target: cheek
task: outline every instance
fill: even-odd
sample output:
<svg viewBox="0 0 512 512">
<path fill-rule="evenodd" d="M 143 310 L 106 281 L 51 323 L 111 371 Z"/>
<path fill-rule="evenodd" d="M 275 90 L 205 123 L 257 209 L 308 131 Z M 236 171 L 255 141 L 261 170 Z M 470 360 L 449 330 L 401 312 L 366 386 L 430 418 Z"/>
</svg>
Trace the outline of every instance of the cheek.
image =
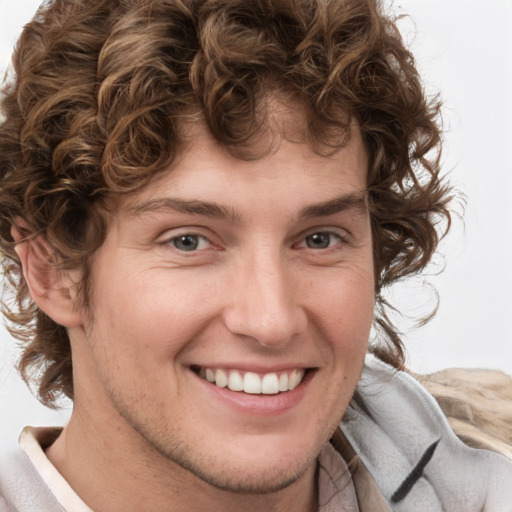
<svg viewBox="0 0 512 512">
<path fill-rule="evenodd" d="M 105 280 L 105 284 L 96 289 L 95 309 L 93 326 L 95 339 L 111 340 L 106 349 L 114 353 L 116 359 L 132 360 L 132 364 L 143 366 L 150 362 L 164 366 L 169 364 L 169 360 L 176 358 L 182 348 L 200 333 L 208 319 L 214 315 L 215 300 L 216 294 L 211 292 L 202 279 L 192 279 L 187 275 L 179 277 L 174 271 L 166 269 L 136 273 L 120 272 L 115 279 Z"/>
<path fill-rule="evenodd" d="M 310 289 L 309 298 L 310 307 L 314 312 L 314 317 L 320 320 L 324 328 L 328 329 L 330 339 L 334 340 L 337 344 L 341 343 L 347 346 L 354 344 L 359 345 L 367 342 L 371 325 L 373 320 L 375 299 L 373 274 L 371 263 L 367 265 L 348 269 L 335 269 L 329 279 L 317 280 Z"/>
</svg>

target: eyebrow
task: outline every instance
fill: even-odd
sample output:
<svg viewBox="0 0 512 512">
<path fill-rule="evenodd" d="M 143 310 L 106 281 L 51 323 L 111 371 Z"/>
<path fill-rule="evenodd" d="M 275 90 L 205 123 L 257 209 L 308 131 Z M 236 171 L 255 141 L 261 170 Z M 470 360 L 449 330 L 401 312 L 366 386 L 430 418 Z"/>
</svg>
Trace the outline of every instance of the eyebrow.
<svg viewBox="0 0 512 512">
<path fill-rule="evenodd" d="M 214 203 L 196 200 L 186 200 L 168 197 L 169 198 L 155 199 L 149 200 L 139 204 L 130 209 L 130 214 L 137 215 L 164 210 L 173 210 L 182 213 L 199 215 L 212 218 L 224 218 L 231 217 L 236 221 L 239 216 L 235 211 Z"/>
<path fill-rule="evenodd" d="M 238 222 L 243 216 L 233 208 L 228 208 L 222 205 L 211 202 L 196 200 L 187 200 L 176 198 L 169 197 L 165 198 L 148 200 L 132 207 L 129 210 L 132 215 L 138 215 L 155 212 L 163 210 L 171 210 L 182 213 L 198 215 L 206 217 L 218 219 L 231 218 L 234 222 Z M 326 217 L 349 210 L 360 210 L 363 214 L 366 210 L 366 192 L 356 192 L 345 194 L 324 202 L 307 206 L 300 211 L 298 217 L 304 220 L 319 217 Z"/>
<path fill-rule="evenodd" d="M 324 217 L 337 214 L 349 210 L 360 210 L 362 214 L 366 211 L 367 195 L 366 191 L 346 194 L 324 202 L 305 207 L 298 216 L 303 219 L 308 219 L 316 217 Z"/>
</svg>

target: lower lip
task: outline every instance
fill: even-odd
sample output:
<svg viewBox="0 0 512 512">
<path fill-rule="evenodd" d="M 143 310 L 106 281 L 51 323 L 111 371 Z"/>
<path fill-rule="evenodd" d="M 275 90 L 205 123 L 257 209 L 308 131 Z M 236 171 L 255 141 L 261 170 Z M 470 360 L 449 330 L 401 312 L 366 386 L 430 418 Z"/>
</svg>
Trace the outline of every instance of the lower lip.
<svg viewBox="0 0 512 512">
<path fill-rule="evenodd" d="M 277 416 L 286 412 L 295 407 L 301 402 L 305 395 L 308 386 L 314 376 L 315 370 L 308 370 L 301 382 L 294 390 L 271 395 L 261 394 L 250 394 L 232 391 L 227 388 L 221 388 L 201 378 L 195 373 L 191 371 L 190 372 L 198 383 L 210 397 L 223 403 L 239 412 L 251 415 L 266 416 Z"/>
</svg>

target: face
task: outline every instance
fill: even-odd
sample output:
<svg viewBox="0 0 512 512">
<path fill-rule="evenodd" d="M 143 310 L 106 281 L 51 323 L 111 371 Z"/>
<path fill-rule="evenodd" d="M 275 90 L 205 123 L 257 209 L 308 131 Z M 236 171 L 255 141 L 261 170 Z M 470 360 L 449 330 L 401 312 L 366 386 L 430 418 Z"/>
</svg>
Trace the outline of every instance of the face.
<svg viewBox="0 0 512 512">
<path fill-rule="evenodd" d="M 355 129 L 347 146 L 327 158 L 317 155 L 305 144 L 281 141 L 276 150 L 264 158 L 249 162 L 236 159 L 214 142 L 199 121 L 191 130 L 191 142 L 173 168 L 134 197 L 125 200 L 111 222 L 106 240 L 92 261 L 91 321 L 71 334 L 75 360 L 76 410 L 90 403 L 103 422 L 114 424 L 126 436 L 135 435 L 148 449 L 199 478 L 224 489 L 266 492 L 283 487 L 315 467 L 315 459 L 343 416 L 360 376 L 373 315 L 374 287 L 370 223 L 364 200 L 367 161 L 360 135 Z"/>
</svg>

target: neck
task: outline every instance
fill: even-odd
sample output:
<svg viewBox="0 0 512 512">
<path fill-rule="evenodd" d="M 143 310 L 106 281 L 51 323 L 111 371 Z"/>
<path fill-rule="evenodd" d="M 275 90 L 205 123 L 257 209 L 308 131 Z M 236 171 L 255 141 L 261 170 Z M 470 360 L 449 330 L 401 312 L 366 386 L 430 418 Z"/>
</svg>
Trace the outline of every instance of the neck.
<svg viewBox="0 0 512 512">
<path fill-rule="evenodd" d="M 212 486 L 147 445 L 139 434 L 123 425 L 124 419 L 120 417 L 117 425 L 102 425 L 101 414 L 87 415 L 76 406 L 70 421 L 54 444 L 47 449 L 47 456 L 86 504 L 96 512 L 158 510 L 162 512 L 182 510 L 193 510 L 197 512 L 233 511 L 243 510 L 247 512 L 309 512 L 316 509 L 316 463 L 312 464 L 305 473 L 287 487 L 278 491 L 264 494 L 232 492 Z"/>
</svg>

